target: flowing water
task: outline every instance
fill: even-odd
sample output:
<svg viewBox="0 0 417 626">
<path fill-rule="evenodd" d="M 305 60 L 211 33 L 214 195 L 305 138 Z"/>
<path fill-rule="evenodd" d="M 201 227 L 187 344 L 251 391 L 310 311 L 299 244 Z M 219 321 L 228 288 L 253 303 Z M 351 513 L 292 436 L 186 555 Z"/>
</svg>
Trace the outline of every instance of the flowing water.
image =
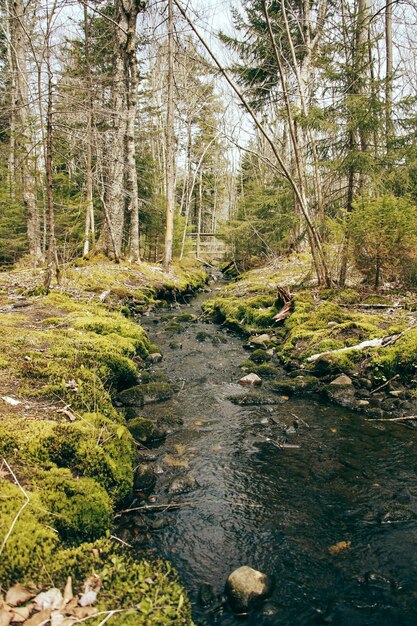
<svg viewBox="0 0 417 626">
<path fill-rule="evenodd" d="M 168 436 L 164 444 L 155 451 L 158 482 L 155 491 L 157 502 L 183 502 L 183 507 L 162 513 L 167 523 L 152 534 L 151 543 L 158 554 L 174 563 L 191 597 L 196 624 L 231 626 L 243 623 L 224 606 L 204 608 L 199 605 L 198 594 L 201 583 L 210 584 L 216 594 L 222 594 L 227 576 L 237 566 L 248 565 L 274 576 L 276 584 L 272 600 L 246 618 L 248 626 L 267 624 L 297 626 L 332 623 L 338 626 L 411 626 L 417 622 L 417 462 L 416 431 L 399 425 L 366 421 L 364 416 L 331 406 L 311 397 L 283 400 L 281 404 L 261 406 L 236 406 L 228 397 L 249 392 L 236 383 L 242 375 L 239 365 L 247 356 L 242 338 L 202 319 L 182 324 L 179 332 L 165 312 L 157 311 L 144 321 L 151 338 L 165 354 L 160 367 L 179 385 L 180 391 L 170 402 L 146 406 L 143 414 L 156 417 L 170 413 L 182 416 L 185 426 Z M 169 486 L 175 477 L 191 475 L 198 481 L 189 494 L 169 495 Z M 201 294 L 190 303 L 171 313 L 201 314 L 201 303 L 209 294 Z M 281 440 L 287 428 L 286 440 L 300 448 L 279 449 L 266 439 Z M 347 541 L 345 549 L 329 551 L 329 547 Z M 304 420 L 292 434 L 295 416 Z M 261 392 L 268 393 L 265 382 Z"/>
</svg>

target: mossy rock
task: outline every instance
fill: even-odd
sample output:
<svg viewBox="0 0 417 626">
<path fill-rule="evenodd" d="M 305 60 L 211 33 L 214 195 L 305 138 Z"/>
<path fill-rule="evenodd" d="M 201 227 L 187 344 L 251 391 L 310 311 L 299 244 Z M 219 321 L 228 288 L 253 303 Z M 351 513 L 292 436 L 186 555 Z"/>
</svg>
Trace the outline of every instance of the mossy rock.
<svg viewBox="0 0 417 626">
<path fill-rule="evenodd" d="M 147 404 L 160 402 L 168 400 L 173 397 L 174 391 L 170 384 L 162 382 L 152 382 L 140 385 L 137 385 L 122 392 L 118 396 L 119 401 L 125 406 L 130 407 L 136 407 L 140 408 Z"/>
<path fill-rule="evenodd" d="M 171 381 L 165 371 L 156 370 L 158 371 L 143 370 L 139 375 L 141 384 L 145 384 L 153 382 L 157 382 L 168 383 Z"/>
<path fill-rule="evenodd" d="M 256 349 L 249 355 L 249 359 L 254 362 L 254 363 L 259 364 L 265 363 L 271 360 L 271 356 L 268 354 L 266 350 L 260 349 Z"/>
<path fill-rule="evenodd" d="M 256 374 L 262 378 L 273 378 L 277 376 L 278 370 L 277 368 L 273 366 L 266 363 L 263 363 L 259 365 L 252 365 L 250 371 Z"/>
<path fill-rule="evenodd" d="M 152 435 L 154 431 L 154 424 L 151 420 L 141 417 L 136 417 L 128 421 L 128 428 L 130 432 L 135 440 L 143 443 L 147 443 L 152 439 Z"/>
<path fill-rule="evenodd" d="M 310 393 L 316 393 L 320 391 L 322 385 L 319 379 L 313 376 L 299 376 L 295 378 L 279 380 L 273 382 L 271 386 L 275 392 L 286 395 L 300 395 Z"/>
<path fill-rule="evenodd" d="M 75 478 L 68 469 L 54 468 L 49 471 L 37 472 L 32 484 L 40 491 L 40 498 L 44 506 L 52 515 L 50 523 L 57 529 L 62 539 L 67 542 L 93 541 L 103 536 L 110 527 L 113 508 L 110 498 L 104 488 L 91 478 Z"/>
</svg>

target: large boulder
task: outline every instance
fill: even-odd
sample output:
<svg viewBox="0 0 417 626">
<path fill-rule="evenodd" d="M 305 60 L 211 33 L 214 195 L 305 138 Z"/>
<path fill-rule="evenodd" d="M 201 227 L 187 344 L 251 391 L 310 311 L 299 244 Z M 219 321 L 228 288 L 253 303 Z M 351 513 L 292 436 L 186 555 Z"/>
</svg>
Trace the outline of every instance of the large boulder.
<svg viewBox="0 0 417 626">
<path fill-rule="evenodd" d="M 273 581 L 271 577 L 248 566 L 242 566 L 232 572 L 227 579 L 225 589 L 231 608 L 235 613 L 244 614 L 264 599 L 271 595 L 273 588 Z"/>
</svg>

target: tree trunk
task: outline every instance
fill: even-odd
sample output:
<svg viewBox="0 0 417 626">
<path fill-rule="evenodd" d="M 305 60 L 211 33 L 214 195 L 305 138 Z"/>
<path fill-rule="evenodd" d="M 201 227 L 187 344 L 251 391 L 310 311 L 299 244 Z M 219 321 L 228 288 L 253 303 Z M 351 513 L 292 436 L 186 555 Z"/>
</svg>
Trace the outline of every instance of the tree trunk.
<svg viewBox="0 0 417 626">
<path fill-rule="evenodd" d="M 393 50 L 392 27 L 392 17 L 393 7 L 392 2 L 389 0 L 386 5 L 385 20 L 386 57 L 386 82 L 385 86 L 386 126 L 386 146 L 388 151 L 393 132 L 393 120 L 392 116 L 393 94 Z"/>
<path fill-rule="evenodd" d="M 60 273 L 57 254 L 55 232 L 55 223 L 53 193 L 53 169 L 52 140 L 53 102 L 52 71 L 50 55 L 50 22 L 48 19 L 48 27 L 46 45 L 47 83 L 47 99 L 46 132 L 45 155 L 46 180 L 47 190 L 48 227 L 47 270 L 44 283 L 48 292 L 51 284 L 53 268 L 55 265 L 56 279 L 59 284 Z"/>
<path fill-rule="evenodd" d="M 168 87 L 167 94 L 167 115 L 166 138 L 166 223 L 165 244 L 164 265 L 167 269 L 172 261 L 173 230 L 174 222 L 175 192 L 175 149 L 174 145 L 175 141 L 174 126 L 174 42 L 173 19 L 173 5 L 172 0 L 168 0 L 168 68 L 167 83 Z"/>
<path fill-rule="evenodd" d="M 24 23 L 25 17 L 25 10 L 23 0 L 13 0 L 11 7 L 11 35 L 13 55 L 13 66 L 16 92 L 15 107 L 18 118 L 18 131 L 16 141 L 16 146 L 22 181 L 22 197 L 26 212 L 27 224 L 27 231 L 29 246 L 29 251 L 35 266 L 43 260 L 40 242 L 40 229 L 37 199 L 36 180 L 34 170 L 33 156 L 34 146 L 30 125 L 29 110 L 29 93 L 28 88 L 29 82 L 26 61 L 26 36 Z"/>
<path fill-rule="evenodd" d="M 139 210 L 138 187 L 136 159 L 135 127 L 137 107 L 137 94 L 139 78 L 138 74 L 137 51 L 137 42 L 136 31 L 138 11 L 138 3 L 134 1 L 129 2 L 128 27 L 126 42 L 126 48 L 128 81 L 127 94 L 128 105 L 127 126 L 126 149 L 126 178 L 128 193 L 128 210 L 130 214 L 130 260 L 135 261 L 140 261 L 139 228 Z"/>
<path fill-rule="evenodd" d="M 86 157 L 86 208 L 85 231 L 83 254 L 84 256 L 88 255 L 90 248 L 90 244 L 94 245 L 95 233 L 95 225 L 93 199 L 93 183 L 92 160 L 93 126 L 93 89 L 90 58 L 89 32 L 88 15 L 87 6 L 84 4 L 84 22 L 85 44 L 85 58 L 87 77 L 87 134 Z"/>
</svg>

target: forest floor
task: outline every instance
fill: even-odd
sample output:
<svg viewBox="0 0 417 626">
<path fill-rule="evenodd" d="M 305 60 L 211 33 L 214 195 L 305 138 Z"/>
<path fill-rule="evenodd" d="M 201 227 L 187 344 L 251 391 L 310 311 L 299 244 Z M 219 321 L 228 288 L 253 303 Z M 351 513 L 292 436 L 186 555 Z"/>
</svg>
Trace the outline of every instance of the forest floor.
<svg viewBox="0 0 417 626">
<path fill-rule="evenodd" d="M 60 284 L 45 295 L 40 277 L 25 268 L 0 274 L 0 455 L 3 460 L 0 471 L 2 510 L 0 517 L 0 579 L 4 593 L 15 583 L 27 585 L 24 590 L 17 586 L 0 598 L 0 624 L 7 624 L 29 617 L 35 608 L 47 611 L 35 613 L 33 624 L 43 623 L 56 612 L 59 619 L 65 618 L 65 625 L 88 617 L 89 623 L 97 624 L 116 610 L 118 624 L 190 624 L 191 620 L 188 600 L 168 562 L 133 561 L 110 536 L 113 512 L 131 495 L 140 445 L 128 428 L 123 413 L 115 408 L 117 393 L 136 384 L 149 359 L 158 352 L 135 319 L 155 305 L 165 305 L 203 286 L 208 277 L 199 265 L 187 262 L 165 273 L 156 264 L 114 265 L 101 259 L 64 268 Z M 41 590 L 56 588 L 47 599 L 34 598 Z M 65 599 L 61 596 L 70 574 L 73 586 Z M 82 591 L 98 595 L 93 607 Z"/>
</svg>

